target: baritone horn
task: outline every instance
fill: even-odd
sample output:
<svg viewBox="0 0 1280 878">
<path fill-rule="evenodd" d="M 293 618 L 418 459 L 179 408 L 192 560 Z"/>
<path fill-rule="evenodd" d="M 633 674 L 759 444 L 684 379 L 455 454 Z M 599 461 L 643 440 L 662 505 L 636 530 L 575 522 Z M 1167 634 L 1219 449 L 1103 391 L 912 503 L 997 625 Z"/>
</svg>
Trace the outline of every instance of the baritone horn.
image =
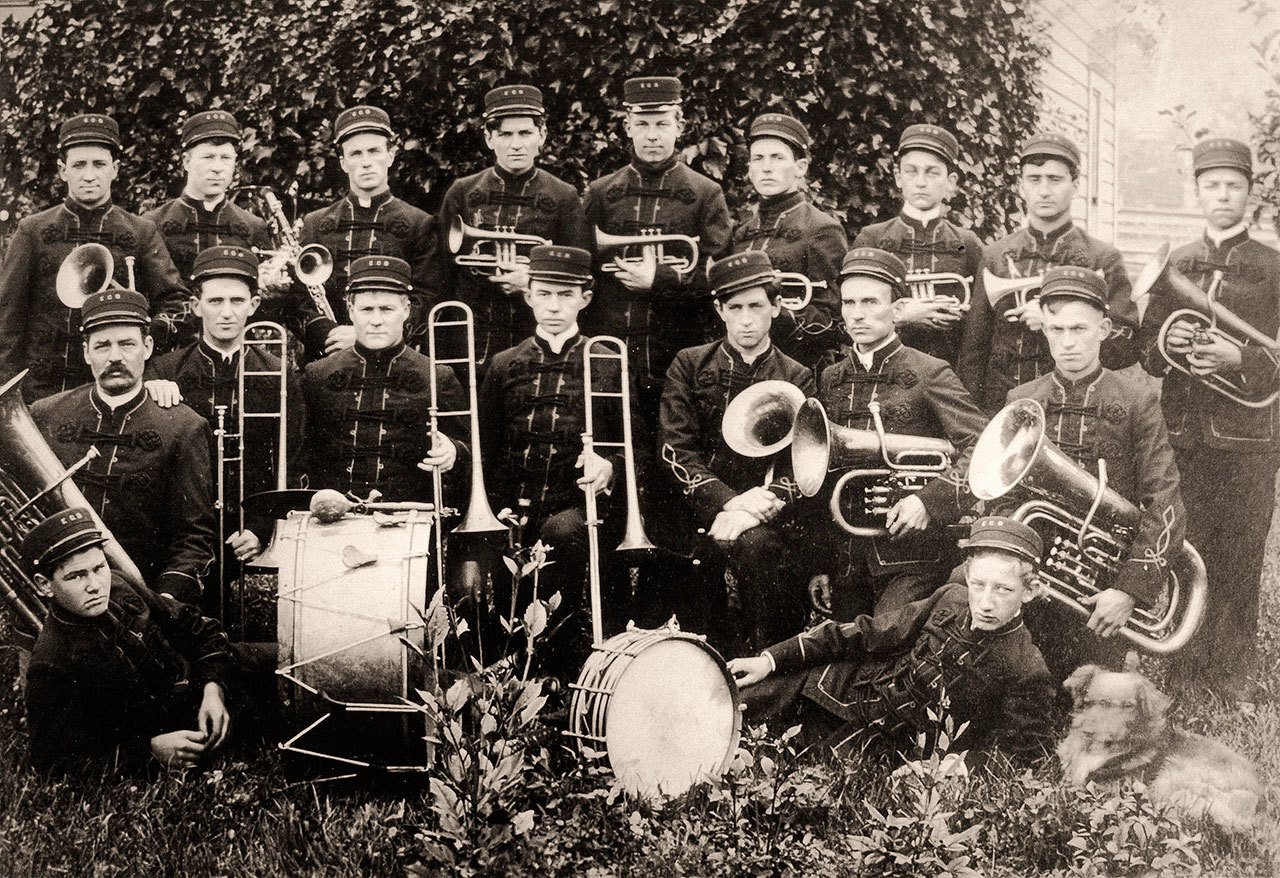
<svg viewBox="0 0 1280 878">
<path fill-rule="evenodd" d="M 666 265 L 683 278 L 693 270 L 699 259 L 699 238 L 676 234 L 665 234 L 657 229 L 644 229 L 637 235 L 626 236 L 607 233 L 596 226 L 595 235 L 598 252 L 603 253 L 617 252 L 615 256 L 601 266 L 601 270 L 608 273 L 617 273 L 623 265 L 638 265 L 651 256 L 658 265 Z M 640 255 L 630 255 L 634 249 L 640 249 Z M 668 247 L 678 251 L 674 254 L 666 251 Z"/>
<path fill-rule="evenodd" d="M 610 336 L 594 336 L 585 342 L 583 358 L 585 410 L 584 431 L 582 435 L 584 457 L 601 448 L 619 448 L 623 453 L 626 505 L 625 531 L 616 551 L 652 550 L 656 548 L 645 532 L 639 503 L 631 411 L 631 397 L 627 346 L 623 340 Z M 601 524 L 595 490 L 585 490 L 585 512 L 588 531 L 588 570 L 593 639 L 593 644 L 597 646 L 603 641 L 600 559 L 598 528 Z M 601 440 L 596 434 L 594 405 L 597 399 L 616 399 L 621 408 L 621 440 Z M 618 390 L 600 390 L 594 386 L 595 373 L 594 360 L 617 362 Z"/>
<path fill-rule="evenodd" d="M 805 401 L 796 417 L 791 445 L 793 469 L 798 489 L 805 496 L 814 496 L 821 490 L 829 471 L 845 470 L 833 487 L 830 506 L 834 520 L 843 529 L 856 536 L 871 537 L 884 536 L 888 531 L 880 521 L 903 496 L 919 490 L 950 467 L 956 451 L 949 441 L 932 437 L 885 433 L 878 403 L 873 401 L 869 404 L 874 430 L 866 430 L 836 425 L 829 420 L 820 401 L 812 398 Z"/>
<path fill-rule="evenodd" d="M 1280 395 L 1280 391 L 1259 395 L 1228 375 L 1200 371 L 1188 361 L 1188 355 L 1172 351 L 1168 345 L 1168 334 L 1174 323 L 1182 322 L 1190 324 L 1199 340 L 1207 341 L 1214 334 L 1240 349 L 1248 342 L 1262 348 L 1275 360 L 1280 352 L 1280 344 L 1216 301 L 1223 277 L 1222 271 L 1214 271 L 1208 289 L 1203 290 L 1169 263 L 1169 245 L 1166 241 L 1141 271 L 1134 285 L 1131 298 L 1135 302 L 1148 293 L 1177 307 L 1164 320 L 1157 337 L 1157 347 L 1162 356 L 1171 367 L 1199 381 L 1208 388 L 1246 407 L 1263 408 L 1271 405 Z"/>
<path fill-rule="evenodd" d="M 507 272 L 529 262 L 528 250 L 536 246 L 551 244 L 549 240 L 536 235 L 516 232 L 514 227 L 500 227 L 494 230 L 481 229 L 467 224 L 461 216 L 455 216 L 450 226 L 448 237 L 449 251 L 455 254 L 455 263 L 460 266 L 468 267 L 482 276 L 493 276 L 501 272 Z M 468 243 L 472 244 L 470 252 L 462 253 L 463 249 Z"/>
<path fill-rule="evenodd" d="M 956 299 L 959 307 L 963 309 L 969 306 L 971 298 L 971 290 L 973 278 L 955 273 L 918 270 L 907 273 L 904 281 L 911 298 L 923 301 L 933 301 L 943 298 Z M 949 291 L 955 289 L 959 295 Z"/>
<path fill-rule="evenodd" d="M 91 242 L 78 245 L 63 260 L 56 275 L 55 288 L 57 297 L 62 304 L 73 310 L 81 308 L 89 296 L 110 289 L 135 290 L 134 259 L 132 255 L 125 257 L 127 273 L 127 286 L 123 287 L 113 280 L 115 264 L 110 249 L 99 243 Z"/>
<path fill-rule="evenodd" d="M 1105 461 L 1099 459 L 1099 474 L 1096 478 L 1070 458 L 1045 436 L 1045 412 L 1037 401 L 1026 399 L 1009 404 L 986 426 L 975 447 L 968 474 L 969 489 L 979 499 L 991 502 L 1020 487 L 1030 495 L 1010 516 L 1038 530 L 1046 547 L 1036 575 L 1053 599 L 1088 618 L 1094 609 L 1081 601 L 1108 588 L 1110 576 L 1120 567 L 1136 532 L 1141 512 L 1107 485 Z M 1207 585 L 1204 564 L 1195 548 L 1185 540 L 1168 558 L 1164 595 L 1153 610 L 1136 609 L 1120 633 L 1137 647 L 1154 654 L 1174 653 L 1188 642 L 1199 625 L 1206 607 Z"/>
<path fill-rule="evenodd" d="M 726 444 L 735 452 L 745 457 L 757 458 L 770 456 L 791 444 L 796 417 L 805 400 L 804 391 L 788 381 L 774 379 L 758 382 L 746 388 L 730 401 L 722 419 L 722 434 Z"/>
</svg>

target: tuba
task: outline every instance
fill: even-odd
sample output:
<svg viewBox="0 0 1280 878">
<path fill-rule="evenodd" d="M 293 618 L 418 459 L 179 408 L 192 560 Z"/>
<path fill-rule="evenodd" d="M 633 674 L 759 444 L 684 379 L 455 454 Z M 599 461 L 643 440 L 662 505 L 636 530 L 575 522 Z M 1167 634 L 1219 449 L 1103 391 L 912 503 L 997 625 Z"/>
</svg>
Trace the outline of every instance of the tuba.
<svg viewBox="0 0 1280 878">
<path fill-rule="evenodd" d="M 22 398 L 20 388 L 26 370 L 0 387 L 0 598 L 12 613 L 15 632 L 20 643 L 30 648 L 41 630 L 47 610 L 45 600 L 38 592 L 19 550 L 22 538 L 44 518 L 71 507 L 89 507 L 95 524 L 108 540 L 102 547 L 112 568 L 139 591 L 145 589 L 141 573 L 70 478 L 77 470 L 99 454 L 92 446 L 88 454 L 70 469 L 64 468 L 37 428 Z"/>
<path fill-rule="evenodd" d="M 623 264 L 638 265 L 652 254 L 657 265 L 666 265 L 683 278 L 693 270 L 699 259 L 699 238 L 676 234 L 664 234 L 656 229 L 644 229 L 639 235 L 626 236 L 609 234 L 596 227 L 595 236 L 598 252 L 602 254 L 617 251 L 615 256 L 600 267 L 605 273 L 616 273 Z M 666 252 L 668 245 L 685 250 L 680 256 Z M 637 247 L 641 252 L 641 256 L 627 255 Z"/>
<path fill-rule="evenodd" d="M 979 500 L 994 501 L 1020 486 L 1032 495 L 1011 516 L 1037 529 L 1047 550 L 1036 574 L 1053 599 L 1088 617 L 1093 611 L 1080 601 L 1107 588 L 1101 584 L 1123 561 L 1137 527 L 1141 512 L 1107 485 L 1105 462 L 1100 460 L 1097 479 L 1061 451 L 1045 436 L 1045 412 L 1035 400 L 1019 400 L 1003 408 L 983 431 L 974 450 L 968 474 L 969 488 Z M 1120 633 L 1138 647 L 1154 654 L 1171 654 L 1187 643 L 1200 623 L 1208 596 L 1204 563 L 1190 542 L 1172 555 L 1163 598 L 1153 611 L 1136 610 Z"/>
<path fill-rule="evenodd" d="M 90 295 L 110 289 L 135 289 L 134 268 L 134 256 L 125 257 L 127 272 L 127 287 L 122 287 L 113 280 L 115 262 L 110 250 L 100 243 L 91 242 L 77 246 L 62 261 L 55 279 L 55 289 L 57 297 L 62 304 L 73 310 L 81 308 Z"/>
<path fill-rule="evenodd" d="M 583 357 L 585 410 L 585 422 L 582 437 L 584 456 L 602 447 L 620 448 L 623 454 L 626 498 L 626 515 L 624 535 L 616 551 L 652 550 L 656 548 L 644 531 L 639 501 L 631 416 L 631 398 L 627 346 L 623 340 L 610 336 L 595 336 L 586 340 Z M 584 493 L 589 555 L 588 571 L 594 644 L 598 646 L 603 640 L 600 559 L 598 529 L 600 522 L 596 493 L 588 489 Z M 595 436 L 594 409 L 597 398 L 616 398 L 621 406 L 622 436 L 620 441 L 604 441 Z M 592 363 L 596 359 L 618 361 L 618 390 L 596 390 L 593 383 L 594 371 Z"/>
<path fill-rule="evenodd" d="M 920 270 L 907 273 L 904 281 L 910 296 L 918 300 L 931 301 L 941 298 L 956 298 L 961 309 L 970 305 L 973 278 L 954 273 Z M 939 292 L 940 288 L 945 289 L 958 288 L 959 295 L 955 295 L 951 292 Z"/>
<path fill-rule="evenodd" d="M 1159 352 L 1171 367 L 1201 382 L 1208 388 L 1246 407 L 1263 408 L 1271 405 L 1280 395 L 1280 390 L 1262 395 L 1245 387 L 1239 382 L 1215 372 L 1201 374 L 1189 363 L 1186 355 L 1169 350 L 1167 341 L 1170 328 L 1179 321 L 1191 324 L 1199 336 L 1215 333 L 1240 349 L 1248 342 L 1261 347 L 1275 360 L 1280 353 L 1280 343 L 1266 335 L 1216 301 L 1223 275 L 1221 271 L 1214 271 L 1208 290 L 1203 290 L 1169 263 L 1169 245 L 1166 241 L 1141 271 L 1134 285 L 1131 297 L 1134 302 L 1149 293 L 1178 306 L 1165 320 L 1156 339 Z"/>
<path fill-rule="evenodd" d="M 887 530 L 879 521 L 902 496 L 919 490 L 951 466 L 955 451 L 951 443 L 943 439 L 885 432 L 876 401 L 869 404 L 874 430 L 864 430 L 836 425 L 829 420 L 820 401 L 812 397 L 804 402 L 796 417 L 791 447 L 793 468 L 797 486 L 804 496 L 812 497 L 821 491 L 827 472 L 849 468 L 833 485 L 830 506 L 834 520 L 843 529 L 856 536 L 873 537 L 886 535 Z"/>
<path fill-rule="evenodd" d="M 528 250 L 540 245 L 549 245 L 551 241 L 536 235 L 516 232 L 514 227 L 500 227 L 495 230 L 486 230 L 468 225 L 461 216 L 456 216 L 451 223 L 447 241 L 450 252 L 454 253 L 457 265 L 471 268 L 477 275 L 490 277 L 529 262 Z M 462 253 L 463 249 L 468 243 L 472 244 L 470 252 Z"/>
</svg>

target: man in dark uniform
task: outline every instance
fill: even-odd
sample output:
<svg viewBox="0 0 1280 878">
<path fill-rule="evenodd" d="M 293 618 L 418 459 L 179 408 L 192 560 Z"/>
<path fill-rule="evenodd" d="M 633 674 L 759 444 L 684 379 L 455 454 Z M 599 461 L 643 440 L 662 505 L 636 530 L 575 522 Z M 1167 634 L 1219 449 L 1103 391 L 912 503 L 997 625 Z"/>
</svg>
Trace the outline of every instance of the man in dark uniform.
<svg viewBox="0 0 1280 878">
<path fill-rule="evenodd" d="M 629 260 L 610 273 L 600 268 L 622 254 L 597 252 L 597 277 L 595 303 L 584 316 L 587 334 L 610 334 L 628 342 L 643 415 L 652 422 L 657 413 L 666 370 L 678 350 L 703 343 L 714 320 L 709 312 L 704 263 L 727 252 L 730 238 L 730 218 L 721 186 L 683 164 L 675 148 L 684 126 L 680 81 L 673 77 L 637 77 L 624 82 L 625 130 L 632 143 L 634 157 L 626 167 L 591 182 L 583 199 L 587 225 L 614 236 L 634 236 L 651 231 L 699 238 L 699 261 L 682 275 L 669 265 L 656 263 L 651 246 L 643 259 L 636 255 L 639 248 L 629 248 Z M 688 255 L 681 246 L 665 244 L 667 255 Z"/>
<path fill-rule="evenodd" d="M 617 542 L 623 510 L 610 508 L 626 494 L 621 487 L 624 471 L 622 449 L 608 448 L 608 453 L 586 453 L 582 442 L 586 421 L 584 358 L 587 340 L 578 329 L 577 316 L 591 300 L 591 252 L 579 248 L 546 245 L 532 248 L 528 270 L 530 289 L 522 295 L 534 315 L 536 327 L 532 336 L 494 357 L 479 394 L 479 408 L 484 460 L 492 476 L 487 481 L 493 508 L 521 509 L 528 517 L 527 532 L 552 548 L 554 564 L 542 571 L 540 590 L 544 597 L 559 592 L 563 599 L 559 616 L 570 621 L 559 637 L 572 640 L 557 650 L 556 670 L 576 673 L 591 642 L 585 589 L 588 546 L 584 491 L 596 492 L 601 516 L 610 526 L 601 533 L 602 556 L 610 555 Z M 617 399 L 599 397 L 593 409 L 594 441 L 621 441 L 621 409 Z M 593 385 L 597 391 L 616 393 L 620 388 L 618 361 L 592 357 Z M 647 438 L 635 410 L 632 392 L 634 454 L 644 458 Z"/>
<path fill-rule="evenodd" d="M 681 350 L 668 369 L 660 416 L 660 454 L 667 473 L 684 496 L 694 521 L 686 524 L 684 538 L 693 542 L 693 527 L 705 528 L 741 589 L 740 599 L 746 623 L 745 640 L 757 648 L 804 625 L 803 587 L 790 563 L 788 544 L 778 517 L 797 495 L 785 452 L 766 457 L 746 457 L 729 448 L 723 435 L 722 422 L 728 404 L 743 390 L 761 381 L 780 380 L 795 385 L 808 397 L 814 390 L 812 372 L 784 354 L 770 341 L 770 324 L 780 311 L 779 290 L 768 255 L 758 250 L 727 256 L 710 267 L 708 280 L 715 297 L 715 309 L 726 327 L 723 340 Z"/>
<path fill-rule="evenodd" d="M 447 190 L 436 224 L 442 238 L 438 250 L 442 265 L 444 297 L 468 303 L 475 316 L 475 355 L 482 374 L 494 355 L 516 344 L 533 333 L 534 321 L 520 296 L 529 289 L 529 269 L 524 263 L 500 266 L 495 270 L 458 266 L 446 240 L 455 221 L 460 220 L 475 228 L 536 236 L 548 242 L 584 249 L 593 246 L 576 188 L 535 165 L 546 138 L 546 118 L 541 91 L 532 85 L 505 85 L 490 90 L 485 96 L 483 120 L 485 142 L 496 158 L 493 167 L 455 181 Z M 459 254 L 470 254 L 474 244 L 467 242 Z M 529 247 L 520 247 L 520 254 L 527 256 Z M 493 246 L 485 244 L 483 250 L 493 253 Z"/>
<path fill-rule="evenodd" d="M 304 330 L 308 354 L 312 359 L 353 346 L 356 334 L 349 321 L 344 297 L 354 260 L 369 255 L 393 256 L 409 262 L 416 298 L 412 318 L 406 331 L 411 341 L 424 324 L 427 311 L 438 293 L 435 276 L 437 237 L 430 215 L 390 194 L 388 175 L 398 153 L 388 113 L 372 106 L 357 106 L 341 111 L 334 122 L 334 141 L 340 155 L 340 164 L 348 178 L 349 192 L 332 205 L 306 214 L 298 238 L 302 247 L 316 242 L 325 246 L 334 260 L 333 274 L 325 284 L 327 299 L 337 320 L 332 322 L 317 312 L 303 286 L 295 281 L 293 294 L 300 312 L 309 314 Z"/>
<path fill-rule="evenodd" d="M 101 546 L 107 541 L 94 525 L 89 509 L 70 508 L 43 520 L 24 538 L 21 551 L 34 581 L 50 599 L 50 611 L 34 649 L 26 678 L 25 699 L 33 765 L 44 771 L 107 770 L 139 770 L 153 758 L 165 767 L 190 768 L 222 745 L 232 724 L 226 691 L 233 667 L 229 644 L 220 626 L 188 605 L 160 598 L 148 589 L 136 590 L 109 567 Z"/>
<path fill-rule="evenodd" d="M 1168 332 L 1168 349 L 1182 367 L 1173 370 L 1157 348 L 1158 333 L 1179 300 L 1155 289 L 1143 320 L 1144 366 L 1152 375 L 1163 376 L 1162 407 L 1182 480 L 1182 494 L 1187 506 L 1187 536 L 1202 554 L 1209 577 L 1209 600 L 1201 632 L 1174 659 L 1172 670 L 1181 681 L 1198 680 L 1225 697 L 1252 698 L 1247 679 L 1255 664 L 1261 566 L 1274 505 L 1274 480 L 1280 461 L 1280 403 L 1247 406 L 1224 395 L 1205 383 L 1218 378 L 1233 386 L 1237 397 L 1257 403 L 1280 391 L 1280 373 L 1275 356 L 1255 343 L 1234 344 L 1221 328 L 1201 333 L 1186 320 L 1174 320 Z M 1203 238 L 1175 249 L 1169 262 L 1202 289 L 1209 289 L 1221 272 L 1214 301 L 1271 339 L 1280 327 L 1280 253 L 1250 238 L 1245 223 L 1246 208 L 1253 178 L 1250 148 L 1237 140 L 1215 139 L 1199 142 L 1192 152 L 1197 198 L 1207 224 Z"/>
<path fill-rule="evenodd" d="M 1106 462 L 1107 485 L 1142 511 L 1135 536 L 1120 567 L 1091 602 L 1094 611 L 1085 626 L 1079 615 L 1050 601 L 1029 612 L 1029 623 L 1058 683 L 1083 663 L 1108 664 L 1119 669 L 1124 653 L 1124 642 L 1114 636 L 1129 618 L 1135 606 L 1150 607 L 1160 595 L 1167 572 L 1183 543 L 1185 514 L 1179 492 L 1179 475 L 1155 390 L 1138 377 L 1105 369 L 1100 362 L 1101 345 L 1110 334 L 1106 283 L 1092 271 L 1075 267 L 1057 267 L 1047 270 L 1041 297 L 1043 329 L 1055 362 L 1055 371 L 1011 390 L 1007 400 L 1034 399 L 1046 411 L 1046 437 L 1096 478 L 1100 459 Z M 1017 490 L 995 508 L 1016 508 L 1025 497 Z"/>
<path fill-rule="evenodd" d="M 261 300 L 258 294 L 259 266 L 254 253 L 242 247 L 226 245 L 208 248 L 195 257 L 191 278 L 197 289 L 191 308 L 202 333 L 198 340 L 148 362 L 146 391 L 165 408 L 181 401 L 201 415 L 210 426 L 210 458 L 216 468 L 220 406 L 222 427 L 228 435 L 237 433 L 240 405 L 238 386 L 241 358 L 245 358 L 247 413 L 279 412 L 280 361 L 262 345 L 245 344 L 245 326 Z M 249 518 L 243 531 L 239 529 L 240 503 L 238 468 L 243 465 L 246 495 L 275 489 L 281 452 L 276 419 L 245 417 L 246 437 L 225 440 L 224 455 L 230 458 L 243 455 L 242 463 L 228 463 L 224 471 L 221 533 L 235 558 L 247 562 L 255 558 L 271 535 L 272 520 Z M 295 466 L 301 449 L 304 403 L 296 373 L 286 372 L 287 449 Z M 224 586 L 231 580 L 232 564 L 220 576 Z"/>
<path fill-rule="evenodd" d="M 875 247 L 897 255 L 907 267 L 909 284 L 912 274 L 954 274 L 970 280 L 971 299 L 983 296 L 981 272 L 983 248 L 976 234 L 951 222 L 946 218 L 947 203 L 959 182 L 959 144 L 949 130 L 930 124 L 913 124 L 902 132 L 895 157 L 894 178 L 902 199 L 901 212 L 893 219 L 862 228 L 854 243 L 854 247 Z M 910 295 L 895 300 L 896 325 L 903 344 L 941 359 L 956 369 L 964 321 L 971 308 L 962 305 L 963 287 L 953 283 L 938 283 L 932 290 L 933 298 Z"/>
<path fill-rule="evenodd" d="M 946 585 L 924 598 L 883 617 L 862 616 L 843 624 L 831 620 L 765 650 L 759 657 L 733 659 L 728 666 L 743 689 L 747 722 L 769 724 L 776 733 L 800 723 L 802 745 L 823 744 L 846 756 L 862 756 L 867 745 L 879 745 L 894 753 L 913 753 L 919 735 L 926 735 L 925 754 L 932 752 L 946 716 L 968 727 L 960 746 L 995 747 L 1034 758 L 1052 746 L 1051 707 L 1053 692 L 1043 658 L 1022 619 L 1022 608 L 1034 595 L 1034 565 L 1042 553 L 1041 539 L 1031 527 L 1001 516 L 975 520 L 967 540 L 960 541 L 968 556 Z"/>
<path fill-rule="evenodd" d="M 83 458 L 91 445 L 101 452 L 74 476 L 74 481 L 138 567 L 150 588 L 186 603 L 196 603 L 201 595 L 202 579 L 214 558 L 214 517 L 211 493 L 208 426 L 200 416 L 182 404 L 163 410 L 146 393 L 142 382 L 145 363 L 152 353 L 147 299 L 136 291 L 112 290 L 91 295 L 81 310 L 84 358 L 92 371 L 94 382 L 41 400 L 32 406 L 32 416 L 60 461 L 67 466 Z"/>
<path fill-rule="evenodd" d="M 956 523 L 974 500 L 963 486 L 969 458 L 986 421 L 951 368 L 943 361 L 904 345 L 895 332 L 893 299 L 905 295 L 905 266 L 895 255 L 873 248 L 855 248 L 846 255 L 842 268 L 841 299 L 845 328 L 854 343 L 843 359 L 822 371 L 817 394 L 833 424 L 864 430 L 876 429 L 875 406 L 885 433 L 949 440 L 955 451 L 951 466 L 916 492 L 907 492 L 889 509 L 884 525 L 888 535 L 875 537 L 851 536 L 832 522 L 825 536 L 838 549 L 827 556 L 844 568 L 826 572 L 837 576 L 829 600 L 836 619 L 849 620 L 862 611 L 883 615 L 934 592 L 953 565 L 954 542 L 946 527 Z"/>
<path fill-rule="evenodd" d="M 123 286 L 128 280 L 127 257 L 135 259 L 136 283 L 153 315 L 179 315 L 185 308 L 188 294 L 154 223 L 113 205 L 111 188 L 119 170 L 120 137 L 117 124 L 109 115 L 91 114 L 72 117 L 62 124 L 59 137 L 59 175 L 68 184 L 65 202 L 21 221 L 9 244 L 0 273 L 0 380 L 6 380 L 24 368 L 32 370 L 24 385 L 24 396 L 29 402 L 81 385 L 91 379 L 80 350 L 80 310 L 67 307 L 56 297 L 55 280 L 64 259 L 76 246 L 94 241 L 107 247 L 114 260 L 114 280 Z"/>
<path fill-rule="evenodd" d="M 1071 211 L 1078 186 L 1080 155 L 1076 145 L 1060 134 L 1041 132 L 1031 135 L 1021 146 L 1020 194 L 1026 204 L 1028 226 L 993 242 L 985 251 L 983 267 L 1000 277 L 1033 277 L 1056 265 L 1073 265 L 1103 272 L 1107 285 L 1112 334 L 1102 348 L 1102 364 L 1113 371 L 1125 368 L 1138 360 L 1135 333 L 1138 320 L 1136 308 L 1129 298 L 1131 289 L 1119 250 L 1090 236 L 1073 223 Z M 1010 389 L 1051 371 L 1054 365 L 1041 329 L 1039 306 L 1030 298 L 1023 306 L 1015 306 L 1012 292 L 993 308 L 987 294 L 975 296 L 964 329 L 958 372 L 978 402 L 989 414 L 998 411 Z"/>
<path fill-rule="evenodd" d="M 750 126 L 748 176 L 760 199 L 745 222 L 734 228 L 731 251 L 760 250 L 768 252 L 773 267 L 780 272 L 800 273 L 814 283 L 823 282 L 826 287 L 814 287 L 809 305 L 797 310 L 784 308 L 771 330 L 780 350 L 812 370 L 823 355 L 838 348 L 843 338 L 840 320 L 838 291 L 840 263 L 849 246 L 841 223 L 812 204 L 801 189 L 809 166 L 810 133 L 797 118 L 777 112 L 759 115 Z M 801 290 L 784 287 L 787 298 Z"/>
<path fill-rule="evenodd" d="M 354 346 L 306 366 L 303 377 L 307 416 L 305 445 L 310 486 L 354 493 L 362 499 L 377 489 L 386 501 L 432 501 L 432 478 L 419 462 L 450 472 L 467 452 L 468 423 L 462 416 L 440 417 L 439 434 L 434 440 L 429 426 L 430 388 L 433 372 L 438 385 L 439 411 L 455 412 L 467 409 L 466 397 L 452 369 L 437 365 L 405 344 L 404 335 L 413 290 L 409 263 L 396 257 L 366 256 L 353 261 L 346 302 L 356 333 Z"/>
</svg>

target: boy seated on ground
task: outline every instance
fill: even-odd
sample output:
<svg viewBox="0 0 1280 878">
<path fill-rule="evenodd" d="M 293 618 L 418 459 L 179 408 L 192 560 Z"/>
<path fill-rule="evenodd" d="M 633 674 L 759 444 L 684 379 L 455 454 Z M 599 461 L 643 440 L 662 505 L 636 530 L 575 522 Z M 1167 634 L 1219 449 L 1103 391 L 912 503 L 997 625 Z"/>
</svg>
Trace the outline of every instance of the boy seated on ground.
<svg viewBox="0 0 1280 878">
<path fill-rule="evenodd" d="M 33 765 L 42 770 L 134 769 L 146 766 L 150 756 L 166 767 L 189 768 L 223 744 L 230 727 L 225 685 L 232 668 L 229 643 L 219 624 L 188 606 L 133 587 L 109 567 L 102 546 L 107 541 L 87 508 L 71 508 L 43 520 L 23 539 L 22 553 L 35 584 L 50 601 L 50 610 L 32 653 L 25 694 Z"/>
<path fill-rule="evenodd" d="M 1022 606 L 1036 595 L 1031 582 L 1043 545 L 1033 529 L 1006 517 L 985 517 L 973 523 L 969 539 L 960 542 L 968 556 L 935 594 L 877 618 L 865 614 L 846 624 L 829 621 L 763 651 L 759 657 L 733 659 L 728 666 L 743 691 L 747 723 L 769 725 L 776 734 L 796 724 L 802 725 L 801 744 L 830 746 L 843 756 L 859 752 L 872 743 L 900 751 L 911 750 L 922 732 L 930 748 L 940 727 L 935 718 L 949 713 L 957 725 L 970 724 L 961 742 L 964 746 L 993 746 L 1030 755 L 1051 746 L 1050 710 L 1053 694 L 1045 662 L 1023 622 Z M 944 693 L 950 707 L 942 710 Z"/>
</svg>

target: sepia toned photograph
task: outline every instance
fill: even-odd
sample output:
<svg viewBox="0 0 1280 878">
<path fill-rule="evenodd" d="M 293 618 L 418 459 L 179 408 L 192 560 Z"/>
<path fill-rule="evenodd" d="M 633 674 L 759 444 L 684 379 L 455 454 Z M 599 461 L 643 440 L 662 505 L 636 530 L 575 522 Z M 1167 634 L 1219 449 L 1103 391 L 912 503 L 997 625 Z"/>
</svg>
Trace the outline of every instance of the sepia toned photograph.
<svg viewBox="0 0 1280 878">
<path fill-rule="evenodd" d="M 1265 0 L 307 0 L 0 0 L 0 876 L 88 878 L 842 876 L 1265 878 L 1280 873 L 1280 537 L 1273 532 L 1280 465 L 1280 4 Z"/>
</svg>

